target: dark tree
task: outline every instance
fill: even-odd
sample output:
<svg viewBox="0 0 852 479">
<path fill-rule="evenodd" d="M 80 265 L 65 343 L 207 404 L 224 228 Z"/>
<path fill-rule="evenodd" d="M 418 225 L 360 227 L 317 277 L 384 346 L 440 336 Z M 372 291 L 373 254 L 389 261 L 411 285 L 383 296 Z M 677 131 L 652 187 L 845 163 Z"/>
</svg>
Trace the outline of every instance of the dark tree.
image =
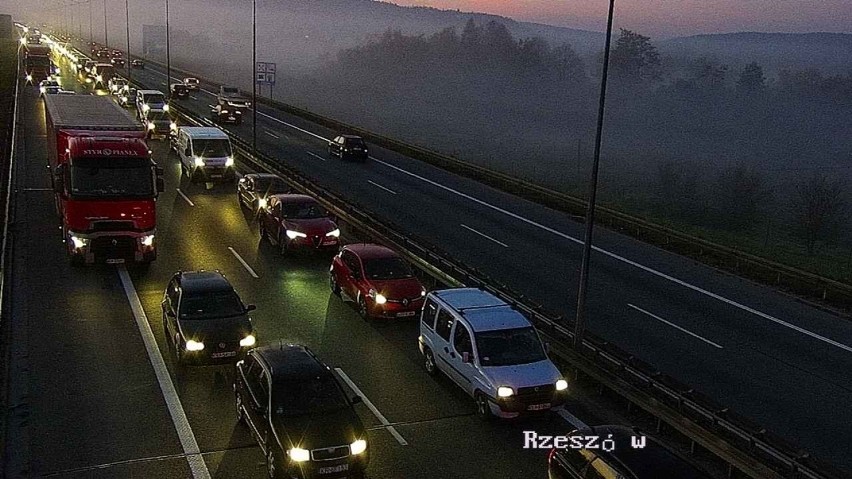
<svg viewBox="0 0 852 479">
<path fill-rule="evenodd" d="M 650 42 L 650 38 L 622 28 L 611 52 L 611 66 L 615 75 L 619 78 L 635 82 L 657 78 L 658 74 L 657 70 L 660 64 L 660 56 L 655 46 Z"/>
<path fill-rule="evenodd" d="M 697 86 L 706 90 L 710 91 L 723 89 L 725 86 L 729 69 L 727 65 L 721 64 L 718 60 L 702 57 L 697 60 L 693 66 L 695 82 Z"/>
<path fill-rule="evenodd" d="M 837 233 L 844 224 L 845 216 L 845 204 L 844 192 L 845 186 L 840 179 L 831 179 L 822 174 L 816 174 L 800 181 L 795 187 L 795 191 L 791 201 L 794 222 L 794 230 L 804 242 L 808 254 L 812 256 L 818 242 L 827 240 Z"/>
<path fill-rule="evenodd" d="M 765 79 L 763 70 L 761 66 L 755 62 L 753 62 L 746 65 L 740 73 L 737 85 L 741 90 L 748 92 L 753 92 L 761 90 L 765 87 Z"/>
<path fill-rule="evenodd" d="M 763 178 L 755 168 L 741 164 L 724 170 L 717 176 L 715 184 L 716 188 L 710 198 L 714 218 L 719 227 L 731 230 L 747 230 L 763 221 L 770 206 L 771 193 Z"/>
</svg>

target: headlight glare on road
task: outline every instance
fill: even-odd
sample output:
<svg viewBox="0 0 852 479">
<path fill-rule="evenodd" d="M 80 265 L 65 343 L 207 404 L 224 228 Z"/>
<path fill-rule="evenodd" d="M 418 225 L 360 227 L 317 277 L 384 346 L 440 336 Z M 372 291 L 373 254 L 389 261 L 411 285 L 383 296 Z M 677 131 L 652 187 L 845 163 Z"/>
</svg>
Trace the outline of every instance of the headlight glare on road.
<svg viewBox="0 0 852 479">
<path fill-rule="evenodd" d="M 86 238 L 82 238 L 74 236 L 71 236 L 71 240 L 73 244 L 76 249 L 81 249 L 85 247 L 88 243 L 90 241 Z"/>
<path fill-rule="evenodd" d="M 43 95 L 46 91 L 46 88 L 43 86 L 40 87 L 40 91 Z"/>
<path fill-rule="evenodd" d="M 511 387 L 502 386 L 497 388 L 497 396 L 501 398 L 506 398 L 511 397 L 514 393 Z"/>
<path fill-rule="evenodd" d="M 367 445 L 366 440 L 360 439 L 350 444 L 350 451 L 352 455 L 357 455 L 361 454 L 366 451 Z"/>
<path fill-rule="evenodd" d="M 304 233 L 292 230 L 286 230 L 286 235 L 291 239 L 295 239 L 299 237 L 305 238 L 307 235 Z"/>
<path fill-rule="evenodd" d="M 563 379 L 560 379 L 556 381 L 555 387 L 557 391 L 562 391 L 567 389 L 568 385 L 567 381 Z"/>
<path fill-rule="evenodd" d="M 338 228 L 326 234 L 326 236 L 331 237 L 338 237 L 340 236 L 340 232 L 339 228 Z"/>
<path fill-rule="evenodd" d="M 200 351 L 204 349 L 204 344 L 203 342 L 199 342 L 192 340 L 187 340 L 186 343 L 186 350 L 189 351 Z"/>
<path fill-rule="evenodd" d="M 228 156 L 230 157 L 227 157 L 225 164 L 226 167 L 230 167 L 234 165 L 234 157 L 232 156 Z"/>
<path fill-rule="evenodd" d="M 197 167 L 203 167 L 205 164 L 205 162 L 203 158 L 199 156 L 195 156 L 193 162 L 194 160 L 194 165 Z"/>
<path fill-rule="evenodd" d="M 148 112 L 150 110 L 150 106 L 147 104 L 143 104 L 142 107 L 143 112 Z"/>
<path fill-rule="evenodd" d="M 147 236 L 143 236 L 141 240 L 141 244 L 144 246 L 152 246 L 154 242 L 154 235 L 145 235 Z"/>
<path fill-rule="evenodd" d="M 256 339 L 254 335 L 250 334 L 243 338 L 239 343 L 241 347 L 250 347 L 256 344 Z"/>
<path fill-rule="evenodd" d="M 96 79 L 98 82 L 102 82 L 103 80 L 102 76 L 97 74 Z"/>
<path fill-rule="evenodd" d="M 310 454 L 308 450 L 296 447 L 288 450 L 287 453 L 291 460 L 295 462 L 305 462 L 310 460 Z"/>
</svg>

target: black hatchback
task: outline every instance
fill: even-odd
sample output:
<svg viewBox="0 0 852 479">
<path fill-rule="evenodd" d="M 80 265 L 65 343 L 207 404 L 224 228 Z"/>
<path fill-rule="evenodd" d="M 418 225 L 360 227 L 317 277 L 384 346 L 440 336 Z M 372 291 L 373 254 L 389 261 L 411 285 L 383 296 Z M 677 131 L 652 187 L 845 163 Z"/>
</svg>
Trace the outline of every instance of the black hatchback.
<svg viewBox="0 0 852 479">
<path fill-rule="evenodd" d="M 330 156 L 338 156 L 341 160 L 352 159 L 362 161 L 366 161 L 370 155 L 366 144 L 360 136 L 350 135 L 339 135 L 329 142 L 328 151 Z"/>
<path fill-rule="evenodd" d="M 270 478 L 363 478 L 369 459 L 366 431 L 353 406 L 362 399 L 343 387 L 336 374 L 305 346 L 290 344 L 280 344 L 252 349 L 243 361 L 237 362 L 234 386 L 236 410 L 239 421 L 246 424 L 265 454 L 267 473 Z"/>
<path fill-rule="evenodd" d="M 189 90 L 187 86 L 182 83 L 175 83 L 170 85 L 170 90 L 171 96 L 181 99 L 189 97 Z"/>
<path fill-rule="evenodd" d="M 256 341 L 249 312 L 255 309 L 254 305 L 244 305 L 235 290 L 225 277 L 218 271 L 177 272 L 168 283 L 162 302 L 163 321 L 166 340 L 173 351 L 177 364 L 209 364 L 232 363 L 245 356 L 246 351 L 255 345 Z"/>
<path fill-rule="evenodd" d="M 647 435 L 637 428 L 614 425 L 603 425 L 577 430 L 569 434 L 570 441 L 566 441 L 569 447 L 551 450 L 548 462 L 548 479 L 599 479 L 612 478 L 635 479 L 712 479 L 709 475 L 699 469 L 686 459 Z"/>
</svg>

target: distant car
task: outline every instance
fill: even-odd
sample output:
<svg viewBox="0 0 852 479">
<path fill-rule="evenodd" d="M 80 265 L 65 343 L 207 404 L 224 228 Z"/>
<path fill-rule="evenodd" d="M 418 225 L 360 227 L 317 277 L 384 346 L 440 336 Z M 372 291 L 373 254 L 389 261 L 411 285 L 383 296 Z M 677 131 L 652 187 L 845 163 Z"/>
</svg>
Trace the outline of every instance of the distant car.
<svg viewBox="0 0 852 479">
<path fill-rule="evenodd" d="M 271 195 L 288 193 L 292 190 L 285 181 L 277 175 L 266 173 L 251 173 L 243 176 L 239 181 L 237 187 L 237 193 L 240 206 L 247 208 L 254 212 L 258 212 L 261 209 L 267 207 L 267 198 Z"/>
<path fill-rule="evenodd" d="M 182 83 L 175 83 L 170 85 L 170 89 L 171 97 L 180 99 L 189 97 L 189 91 L 187 87 Z"/>
<path fill-rule="evenodd" d="M 256 342 L 251 319 L 247 314 L 255 309 L 255 305 L 244 305 L 237 293 L 225 277 L 217 271 L 176 272 L 168 283 L 161 304 L 165 336 L 178 364 L 212 364 L 239 361 Z"/>
<path fill-rule="evenodd" d="M 426 291 L 405 260 L 391 249 L 379 245 L 362 243 L 344 246 L 338 255 L 334 257 L 330 270 L 330 284 L 333 293 L 357 304 L 359 313 L 364 319 L 414 317 L 422 308 Z"/>
<path fill-rule="evenodd" d="M 200 82 L 197 78 L 191 77 L 186 77 L 188 78 L 184 78 L 183 83 L 189 90 L 195 91 L 199 89 Z"/>
<path fill-rule="evenodd" d="M 97 63 L 96 61 L 92 60 L 85 60 L 83 64 L 83 69 L 86 75 L 88 76 L 92 73 L 93 69 Z"/>
<path fill-rule="evenodd" d="M 116 57 L 118 58 L 113 58 L 112 57 L 111 62 L 113 65 L 122 67 L 126 65 L 125 59 L 121 57 Z"/>
<path fill-rule="evenodd" d="M 126 94 L 129 89 L 129 85 L 126 79 L 118 77 L 114 77 L 108 81 L 108 88 L 110 92 L 114 95 Z"/>
<path fill-rule="evenodd" d="M 50 88 L 57 90 L 61 89 L 60 84 L 56 80 L 50 79 L 46 79 L 39 82 L 39 87 L 40 95 L 43 95 L 47 93 L 47 89 Z"/>
<path fill-rule="evenodd" d="M 145 68 L 145 64 L 143 60 L 139 59 L 135 59 L 131 61 L 131 67 L 140 69 L 144 69 Z"/>
<path fill-rule="evenodd" d="M 57 94 L 61 92 L 61 87 L 57 86 L 49 86 L 45 87 L 40 87 L 40 94 L 43 95 Z"/>
<path fill-rule="evenodd" d="M 709 475 L 699 469 L 683 457 L 664 446 L 637 428 L 622 426 L 605 425 L 576 430 L 570 433 L 568 437 L 595 437 L 613 440 L 614 448 L 610 452 L 602 449 L 583 448 L 577 449 L 569 447 L 552 450 L 548 457 L 548 479 L 557 479 L 595 478 L 652 479 L 664 478 L 673 479 L 711 479 Z M 645 445 L 642 449 L 631 447 L 631 439 L 645 436 Z"/>
<path fill-rule="evenodd" d="M 119 105 L 125 108 L 135 108 L 136 106 L 135 101 L 137 93 L 137 89 L 133 88 L 129 88 L 128 90 L 120 94 L 116 95 L 116 99 Z"/>
<path fill-rule="evenodd" d="M 295 250 L 318 251 L 338 251 L 340 231 L 336 224 L 331 218 L 329 212 L 310 196 L 295 194 L 278 194 L 267 197 L 267 206 L 260 210 L 258 221 L 262 240 L 266 237 L 273 245 L 277 245 L 282 255 Z"/>
<path fill-rule="evenodd" d="M 234 382 L 236 412 L 239 422 L 246 424 L 266 457 L 267 477 L 275 479 L 292 478 L 364 478 L 369 456 L 366 429 L 352 406 L 362 400 L 342 385 L 336 373 L 305 346 L 290 344 L 280 344 L 255 348 L 249 352 L 244 360 L 237 363 Z"/>
<path fill-rule="evenodd" d="M 328 149 L 329 156 L 338 156 L 341 160 L 352 159 L 363 161 L 367 161 L 369 154 L 368 149 L 366 144 L 360 136 L 350 135 L 339 135 L 329 142 Z"/>
<path fill-rule="evenodd" d="M 243 113 L 239 108 L 225 106 L 221 104 L 218 104 L 211 109 L 211 119 L 214 123 L 221 124 L 233 124 L 238 125 L 242 123 Z"/>
</svg>

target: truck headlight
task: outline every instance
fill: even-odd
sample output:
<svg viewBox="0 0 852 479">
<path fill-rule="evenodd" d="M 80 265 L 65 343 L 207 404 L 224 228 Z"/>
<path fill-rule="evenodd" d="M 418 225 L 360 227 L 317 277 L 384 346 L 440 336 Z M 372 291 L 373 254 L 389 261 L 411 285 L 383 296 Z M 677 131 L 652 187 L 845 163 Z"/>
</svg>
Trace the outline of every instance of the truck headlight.
<svg viewBox="0 0 852 479">
<path fill-rule="evenodd" d="M 203 158 L 199 156 L 195 156 L 193 161 L 195 166 L 197 167 L 201 167 L 205 166 L 205 162 Z"/>
<path fill-rule="evenodd" d="M 75 236 L 71 236 L 71 240 L 76 250 L 77 249 L 81 249 L 85 247 L 88 243 L 90 239 L 77 237 Z"/>
<path fill-rule="evenodd" d="M 286 230 L 286 235 L 291 239 L 295 239 L 299 237 L 305 238 L 307 235 L 304 233 L 292 230 Z"/>
<path fill-rule="evenodd" d="M 249 347 L 253 346 L 256 342 L 256 339 L 254 335 L 250 334 L 249 334 L 239 342 L 240 346 L 243 347 Z"/>
<path fill-rule="evenodd" d="M 560 379 L 556 381 L 555 387 L 557 391 L 562 391 L 567 389 L 568 385 L 567 381 L 563 379 Z"/>
<path fill-rule="evenodd" d="M 143 112 L 148 112 L 150 109 L 149 105 L 145 104 L 143 104 L 142 107 Z"/>
<path fill-rule="evenodd" d="M 170 130 L 177 130 L 177 124 L 174 122 L 170 122 L 170 126 L 169 124 Z"/>
<path fill-rule="evenodd" d="M 361 454 L 366 451 L 367 445 L 366 440 L 360 439 L 350 444 L 350 451 L 352 455 L 356 455 Z"/>
<path fill-rule="evenodd" d="M 230 157 L 227 157 L 225 164 L 226 167 L 230 167 L 234 165 L 234 157 L 232 156 L 228 156 Z"/>
<path fill-rule="evenodd" d="M 338 228 L 326 234 L 325 236 L 330 237 L 338 237 L 340 236 L 340 232 L 339 228 Z"/>
<path fill-rule="evenodd" d="M 261 209 L 266 208 L 267 204 L 267 199 L 265 198 L 258 198 L 258 209 Z"/>
<path fill-rule="evenodd" d="M 145 235 L 147 236 L 143 236 L 141 240 L 141 244 L 144 246 L 152 246 L 154 242 L 154 235 Z"/>
<path fill-rule="evenodd" d="M 501 398 L 506 398 L 511 397 L 514 393 L 511 387 L 502 386 L 497 388 L 497 396 Z"/>
<path fill-rule="evenodd" d="M 153 130 L 155 129 L 155 125 L 154 123 L 149 121 L 147 125 L 147 127 L 149 130 Z"/>
<path fill-rule="evenodd" d="M 379 293 L 375 293 L 375 302 L 380 305 L 384 304 L 387 302 L 387 298 L 383 295 Z"/>
<path fill-rule="evenodd" d="M 168 112 L 169 110 L 169 105 L 167 104 L 165 104 L 162 109 L 164 112 Z"/>
<path fill-rule="evenodd" d="M 96 79 L 98 82 L 102 82 L 103 79 L 101 75 L 98 75 L 97 74 Z"/>
<path fill-rule="evenodd" d="M 310 454 L 308 450 L 296 447 L 287 451 L 288 455 L 292 461 L 297 462 L 305 462 L 310 460 Z"/>
<path fill-rule="evenodd" d="M 46 92 L 46 88 L 43 86 L 41 86 L 40 89 L 40 93 L 44 94 Z"/>
<path fill-rule="evenodd" d="M 186 341 L 186 350 L 189 351 L 200 351 L 204 349 L 204 343 L 202 342 L 198 342 L 190 339 Z"/>
</svg>

